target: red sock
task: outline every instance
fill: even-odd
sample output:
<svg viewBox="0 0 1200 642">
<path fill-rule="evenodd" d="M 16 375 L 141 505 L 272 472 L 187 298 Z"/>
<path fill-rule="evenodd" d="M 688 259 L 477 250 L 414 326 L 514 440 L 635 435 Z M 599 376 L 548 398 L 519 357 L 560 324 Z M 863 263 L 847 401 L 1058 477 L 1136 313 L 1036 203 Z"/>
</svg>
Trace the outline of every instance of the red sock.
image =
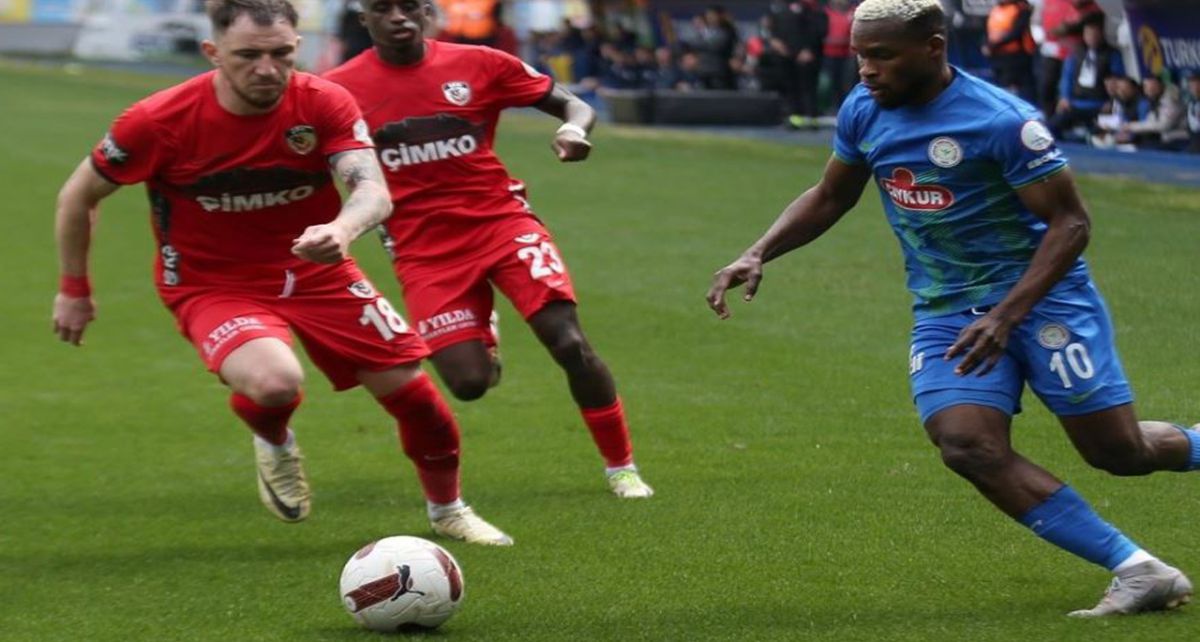
<svg viewBox="0 0 1200 642">
<path fill-rule="evenodd" d="M 592 435 L 593 439 L 608 467 L 612 468 L 630 465 L 632 461 L 632 447 L 620 397 L 609 406 L 601 408 L 581 408 L 581 414 Z"/>
<path fill-rule="evenodd" d="M 275 407 L 262 407 L 248 397 L 239 393 L 233 393 L 230 398 L 230 404 L 235 414 L 245 422 L 253 432 L 266 441 L 274 445 L 283 445 L 287 439 L 287 430 L 289 419 L 301 402 L 303 395 L 298 393 L 296 398 L 286 405 Z"/>
<path fill-rule="evenodd" d="M 441 394 L 428 377 L 423 375 L 378 401 L 397 419 L 399 436 L 405 453 L 415 465 L 426 498 L 431 502 L 443 504 L 452 502 L 460 498 L 459 454 L 460 438 L 458 427 L 451 411 Z"/>
</svg>

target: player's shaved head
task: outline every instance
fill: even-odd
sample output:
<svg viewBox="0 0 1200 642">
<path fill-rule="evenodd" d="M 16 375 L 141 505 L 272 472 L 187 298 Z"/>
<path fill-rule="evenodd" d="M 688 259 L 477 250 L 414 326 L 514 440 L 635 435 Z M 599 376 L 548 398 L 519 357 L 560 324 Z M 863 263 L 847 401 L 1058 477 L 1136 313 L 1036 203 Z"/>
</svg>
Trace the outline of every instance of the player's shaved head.
<svg viewBox="0 0 1200 642">
<path fill-rule="evenodd" d="M 207 0 L 206 8 L 215 36 L 225 32 L 240 15 L 248 15 L 255 24 L 261 26 L 269 26 L 282 19 L 294 28 L 298 26 L 298 13 L 289 0 Z"/>
</svg>

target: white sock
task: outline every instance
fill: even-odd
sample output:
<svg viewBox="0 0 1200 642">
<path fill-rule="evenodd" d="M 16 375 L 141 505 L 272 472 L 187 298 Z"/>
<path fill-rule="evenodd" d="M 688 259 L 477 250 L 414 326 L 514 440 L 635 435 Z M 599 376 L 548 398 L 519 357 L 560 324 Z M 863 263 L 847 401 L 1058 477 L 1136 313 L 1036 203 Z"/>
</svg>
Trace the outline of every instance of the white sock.
<svg viewBox="0 0 1200 642">
<path fill-rule="evenodd" d="M 1125 560 L 1113 568 L 1113 573 L 1118 575 L 1132 567 L 1150 561 L 1158 561 L 1160 560 L 1143 549 L 1138 549 Z"/>
<path fill-rule="evenodd" d="M 285 441 L 282 445 L 278 445 L 272 444 L 255 434 L 254 439 L 259 446 L 271 449 L 275 454 L 279 454 L 294 446 L 295 442 L 295 437 L 290 427 L 287 431 L 287 437 Z"/>
<path fill-rule="evenodd" d="M 443 504 L 435 503 L 427 500 L 427 513 L 430 520 L 435 521 L 456 511 L 467 507 L 461 497 L 452 502 Z"/>
<path fill-rule="evenodd" d="M 605 472 L 607 476 L 611 476 L 619 472 L 626 471 L 637 472 L 637 468 L 635 464 L 631 463 L 625 466 L 613 467 L 606 467 Z"/>
</svg>

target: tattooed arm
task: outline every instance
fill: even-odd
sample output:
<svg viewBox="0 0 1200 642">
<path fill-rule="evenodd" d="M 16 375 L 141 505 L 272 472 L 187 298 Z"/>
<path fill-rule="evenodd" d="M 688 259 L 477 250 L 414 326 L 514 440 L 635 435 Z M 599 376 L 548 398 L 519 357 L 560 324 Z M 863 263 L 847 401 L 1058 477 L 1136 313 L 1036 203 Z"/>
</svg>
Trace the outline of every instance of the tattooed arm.
<svg viewBox="0 0 1200 642">
<path fill-rule="evenodd" d="M 348 194 L 337 217 L 331 223 L 308 227 L 293 243 L 292 252 L 299 257 L 318 263 L 337 263 L 349 257 L 349 244 L 367 231 L 374 228 L 387 219 L 393 209 L 385 180 L 373 150 L 364 148 L 338 153 L 330 157 L 330 164 L 335 173 L 348 189 Z"/>
</svg>

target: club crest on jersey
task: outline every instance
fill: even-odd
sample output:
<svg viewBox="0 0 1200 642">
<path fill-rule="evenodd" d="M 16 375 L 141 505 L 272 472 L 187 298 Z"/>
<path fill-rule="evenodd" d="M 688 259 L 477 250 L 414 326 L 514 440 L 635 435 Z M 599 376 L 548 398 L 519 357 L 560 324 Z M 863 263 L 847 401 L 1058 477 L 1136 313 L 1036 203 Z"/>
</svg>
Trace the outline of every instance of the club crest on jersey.
<svg viewBox="0 0 1200 642">
<path fill-rule="evenodd" d="M 1058 350 L 1066 346 L 1070 340 L 1071 335 L 1069 330 L 1063 325 L 1056 323 L 1047 323 L 1038 330 L 1037 339 L 1038 343 L 1043 347 L 1049 350 Z"/>
<path fill-rule="evenodd" d="M 287 130 L 285 137 L 290 148 L 295 152 L 301 155 L 306 155 L 312 152 L 317 146 L 317 138 L 315 130 L 312 126 L 306 125 L 297 125 Z"/>
<path fill-rule="evenodd" d="M 371 284 L 363 279 L 352 283 L 348 287 L 348 291 L 356 297 L 364 299 L 374 299 L 377 295 Z"/>
<path fill-rule="evenodd" d="M 917 184 L 913 172 L 905 168 L 899 167 L 893 170 L 892 178 L 880 178 L 880 184 L 891 199 L 897 206 L 908 210 L 934 212 L 949 208 L 955 201 L 953 193 L 947 188 L 937 185 Z"/>
<path fill-rule="evenodd" d="M 463 81 L 451 81 L 443 84 L 442 88 L 445 98 L 451 103 L 458 106 L 465 106 L 471 101 L 472 95 L 469 84 Z"/>
<path fill-rule="evenodd" d="M 128 153 L 117 145 L 110 132 L 105 134 L 99 148 L 102 155 L 111 165 L 122 165 L 128 158 Z"/>
<path fill-rule="evenodd" d="M 960 164 L 963 158 L 963 151 L 959 143 L 952 138 L 948 137 L 938 137 L 932 140 L 928 148 L 928 157 L 933 164 L 943 168 L 951 168 Z"/>
</svg>

